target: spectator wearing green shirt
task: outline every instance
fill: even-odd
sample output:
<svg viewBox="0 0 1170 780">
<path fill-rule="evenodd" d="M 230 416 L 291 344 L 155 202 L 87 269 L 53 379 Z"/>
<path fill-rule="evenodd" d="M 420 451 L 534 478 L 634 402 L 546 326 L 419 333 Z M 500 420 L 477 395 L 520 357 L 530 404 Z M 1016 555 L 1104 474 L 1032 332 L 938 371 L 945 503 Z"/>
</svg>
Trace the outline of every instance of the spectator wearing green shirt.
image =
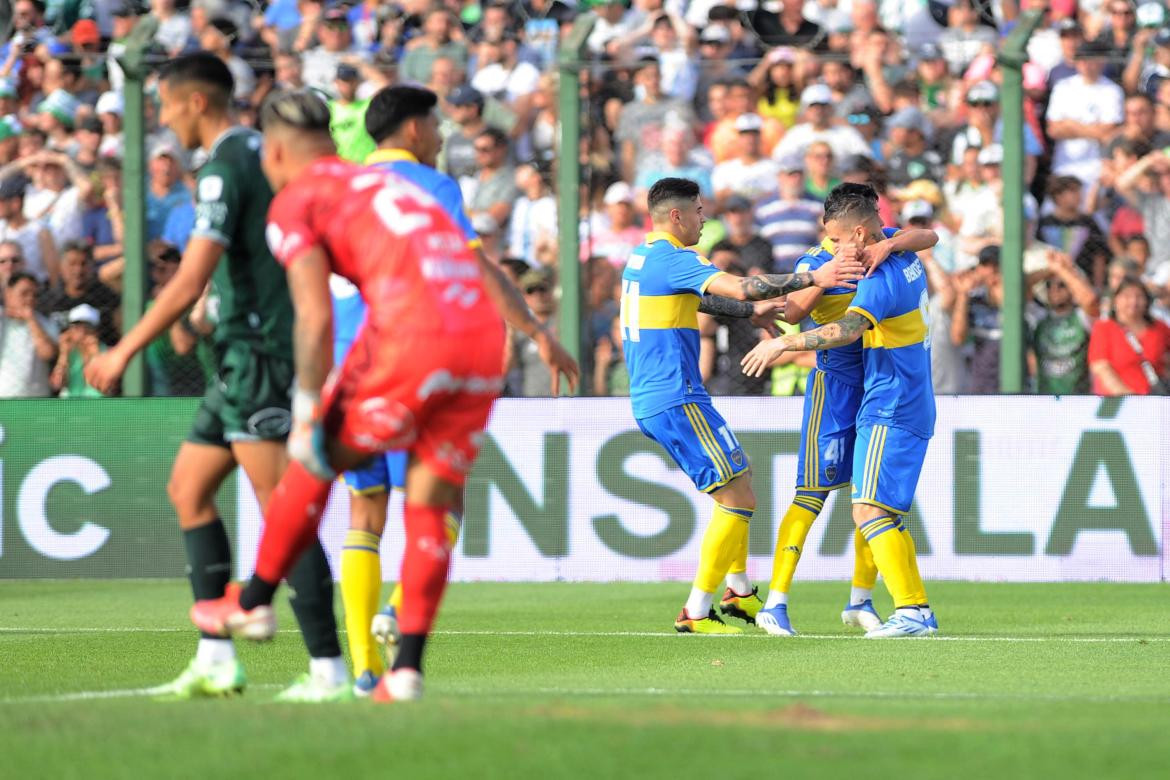
<svg viewBox="0 0 1170 780">
<path fill-rule="evenodd" d="M 356 100 L 356 94 L 361 81 L 361 75 L 358 69 L 351 64 L 339 64 L 333 84 L 338 97 L 329 103 L 331 117 L 330 131 L 337 148 L 339 156 L 349 161 L 361 164 L 376 148 L 376 144 L 365 129 L 365 115 L 370 99 Z"/>
<path fill-rule="evenodd" d="M 70 310 L 67 327 L 60 337 L 57 362 L 50 376 L 50 385 L 63 398 L 100 398 L 104 395 L 87 383 L 83 375 L 84 367 L 93 357 L 107 349 L 98 338 L 97 330 L 100 319 L 100 311 L 88 304 L 81 304 Z"/>
</svg>

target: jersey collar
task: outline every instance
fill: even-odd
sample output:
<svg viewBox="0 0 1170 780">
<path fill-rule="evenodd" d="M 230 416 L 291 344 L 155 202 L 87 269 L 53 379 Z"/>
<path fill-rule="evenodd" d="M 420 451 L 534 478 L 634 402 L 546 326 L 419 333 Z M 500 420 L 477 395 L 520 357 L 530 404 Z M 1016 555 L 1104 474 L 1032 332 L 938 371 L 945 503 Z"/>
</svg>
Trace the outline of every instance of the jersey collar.
<svg viewBox="0 0 1170 780">
<path fill-rule="evenodd" d="M 657 231 L 646 234 L 645 244 L 651 244 L 661 240 L 667 241 L 673 246 L 677 248 L 684 248 L 684 244 L 671 234 L 664 231 Z"/>
<path fill-rule="evenodd" d="M 253 132 L 248 128 L 241 125 L 233 125 L 222 132 L 213 142 L 207 150 L 208 157 L 213 156 L 219 146 L 230 137 L 238 133 L 246 133 Z"/>
<path fill-rule="evenodd" d="M 378 149 L 368 155 L 365 159 L 365 165 L 371 165 L 379 163 L 384 163 L 404 161 L 418 163 L 419 161 L 415 155 L 404 149 L 398 148 L 392 148 L 388 149 Z"/>
</svg>

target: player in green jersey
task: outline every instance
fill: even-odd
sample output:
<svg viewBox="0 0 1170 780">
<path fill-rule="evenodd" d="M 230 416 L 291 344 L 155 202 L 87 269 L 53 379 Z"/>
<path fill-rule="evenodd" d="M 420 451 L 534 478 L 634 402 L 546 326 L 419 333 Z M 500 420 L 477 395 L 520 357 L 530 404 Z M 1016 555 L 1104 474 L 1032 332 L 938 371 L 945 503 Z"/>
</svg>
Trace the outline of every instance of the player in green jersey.
<svg viewBox="0 0 1170 780">
<path fill-rule="evenodd" d="M 266 215 L 273 194 L 260 167 L 260 134 L 234 123 L 229 110 L 234 81 L 227 67 L 213 55 L 199 52 L 167 63 L 160 76 L 160 119 L 187 149 L 204 148 L 208 158 L 197 173 L 195 225 L 177 271 L 139 322 L 116 345 L 86 367 L 88 382 L 107 393 L 114 390 L 130 359 L 174 323 L 200 297 L 210 279 L 218 305 L 218 323 L 213 337 L 219 367 L 198 411 L 192 431 L 175 459 L 168 489 L 182 532 L 195 600 L 222 596 L 232 572 L 231 546 L 214 502 L 217 490 L 238 464 L 249 478 L 262 510 L 287 466 L 285 443 L 290 427 L 290 389 L 293 381 L 292 330 L 294 315 L 284 271 L 273 259 L 265 238 Z M 341 656 L 333 610 L 333 580 L 320 543 L 312 545 L 289 576 L 292 604 L 311 656 L 310 672 L 280 696 L 287 700 L 325 700 L 352 697 L 348 671 Z M 175 681 L 158 689 L 158 693 L 184 698 L 242 692 L 246 678 L 230 641 L 205 635 L 200 640 L 195 659 Z"/>
</svg>

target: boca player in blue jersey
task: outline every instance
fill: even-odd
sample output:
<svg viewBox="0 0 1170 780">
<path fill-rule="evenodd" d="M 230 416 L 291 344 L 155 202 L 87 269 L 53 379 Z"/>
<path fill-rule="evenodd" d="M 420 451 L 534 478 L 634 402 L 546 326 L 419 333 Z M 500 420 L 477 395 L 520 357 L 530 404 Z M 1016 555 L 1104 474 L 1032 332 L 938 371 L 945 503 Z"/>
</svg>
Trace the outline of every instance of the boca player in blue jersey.
<svg viewBox="0 0 1170 780">
<path fill-rule="evenodd" d="M 402 451 L 374 457 L 364 468 L 344 473 L 343 480 L 351 492 L 351 523 L 342 551 L 341 587 L 351 654 L 354 663 L 355 693 L 366 697 L 374 690 L 385 663 L 371 639 L 387 647 L 396 643 L 398 611 L 401 606 L 402 588 L 396 587 L 384 609 L 377 611 L 382 585 L 379 546 L 385 524 L 390 489 L 403 487 L 406 457 Z M 438 98 L 431 90 L 406 85 L 385 88 L 374 95 L 365 114 L 366 130 L 379 147 L 365 160 L 372 168 L 394 172 L 428 192 L 452 218 L 474 250 L 481 243 L 465 210 L 459 184 L 433 167 L 442 146 L 435 110 Z M 509 325 L 533 339 L 552 374 L 553 393 L 557 394 L 562 372 L 574 388 L 579 374 L 577 364 L 549 332 L 534 318 L 521 296 L 499 267 L 477 252 L 487 291 Z M 353 284 L 336 276 L 331 279 L 335 329 L 335 364 L 340 366 L 365 317 L 366 306 Z M 452 545 L 459 534 L 460 518 L 448 515 L 447 524 Z"/>
<path fill-rule="evenodd" d="M 680 633 L 737 634 L 742 629 L 726 625 L 713 609 L 714 594 L 726 575 L 729 592 L 722 601 L 724 613 L 752 623 L 762 604 L 742 567 L 732 567 L 737 560 L 746 561 L 748 526 L 756 508 L 748 458 L 721 415 L 714 409 L 699 370 L 698 312 L 771 320 L 775 304 L 750 304 L 746 301 L 767 301 L 813 285 L 828 288 L 848 286 L 864 272 L 857 256 L 835 259 L 810 272 L 739 277 L 721 271 L 689 247 L 698 242 L 705 219 L 698 184 L 688 179 L 663 178 L 649 189 L 648 206 L 655 230 L 632 253 L 623 273 L 620 321 L 634 416 L 643 434 L 660 444 L 698 489 L 714 498 L 713 515 L 702 540 L 698 570 L 690 595 L 674 624 Z"/>
<path fill-rule="evenodd" d="M 856 431 L 855 422 L 863 396 L 862 343 L 857 341 L 817 353 L 817 365 L 807 380 L 800 447 L 797 458 L 796 493 L 778 528 L 772 577 L 764 608 L 757 614 L 757 624 L 768 633 L 777 636 L 796 636 L 788 614 L 788 599 L 792 581 L 808 535 L 830 492 L 850 485 Z M 855 532 L 855 565 L 850 596 L 841 614 L 844 625 L 871 630 L 883 622 L 872 604 L 872 593 L 878 574 L 870 547 L 860 532 Z M 826 290 L 812 287 L 787 296 L 784 316 L 788 323 L 803 323 L 805 331 L 841 319 L 853 301 L 855 290 L 843 287 Z M 937 234 L 930 229 L 882 228 L 882 239 L 865 247 L 860 258 L 870 272 L 892 255 L 928 249 L 937 243 Z M 828 239 L 810 249 L 796 263 L 796 271 L 811 271 L 832 260 L 834 247 Z"/>
<path fill-rule="evenodd" d="M 900 519 L 909 512 L 935 422 L 935 405 L 931 374 L 929 316 L 929 298 L 923 266 L 915 253 L 904 251 L 892 255 L 861 282 L 841 319 L 811 330 L 761 342 L 743 360 L 743 373 L 758 377 L 786 351 L 835 349 L 861 340 L 864 383 L 858 414 L 852 468 L 853 517 L 894 600 L 895 612 L 885 623 L 866 632 L 866 638 L 920 637 L 933 635 L 939 630 L 917 565 L 914 541 Z M 824 229 L 838 261 L 861 256 L 867 248 L 883 239 L 875 191 L 867 185 L 843 184 L 834 189 L 825 203 Z"/>
</svg>

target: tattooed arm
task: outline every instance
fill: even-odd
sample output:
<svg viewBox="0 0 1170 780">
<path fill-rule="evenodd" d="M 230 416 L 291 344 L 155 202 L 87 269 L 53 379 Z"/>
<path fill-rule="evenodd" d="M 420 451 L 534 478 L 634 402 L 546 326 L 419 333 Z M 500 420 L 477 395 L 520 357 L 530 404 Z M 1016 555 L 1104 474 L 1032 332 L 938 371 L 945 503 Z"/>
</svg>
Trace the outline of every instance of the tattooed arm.
<svg viewBox="0 0 1170 780">
<path fill-rule="evenodd" d="M 754 313 L 754 307 L 751 302 L 731 299 L 716 295 L 706 294 L 702 298 L 698 311 L 703 314 L 718 316 L 723 316 L 741 319 L 750 318 Z"/>
<path fill-rule="evenodd" d="M 783 353 L 790 351 L 817 350 L 826 350 L 845 345 L 856 341 L 871 324 L 864 316 L 855 312 L 847 312 L 842 319 L 805 332 L 790 334 L 774 339 L 763 341 L 747 354 L 741 362 L 743 373 L 749 376 L 762 376 L 765 370 L 776 362 Z"/>
<path fill-rule="evenodd" d="M 851 283 L 864 276 L 864 268 L 859 257 L 854 253 L 834 259 L 814 271 L 791 274 L 759 274 L 748 277 L 741 277 L 729 274 L 721 274 L 711 279 L 705 293 L 741 301 L 758 301 L 781 297 L 793 292 L 814 286 L 825 288 L 841 287 L 851 289 L 856 286 Z"/>
</svg>

